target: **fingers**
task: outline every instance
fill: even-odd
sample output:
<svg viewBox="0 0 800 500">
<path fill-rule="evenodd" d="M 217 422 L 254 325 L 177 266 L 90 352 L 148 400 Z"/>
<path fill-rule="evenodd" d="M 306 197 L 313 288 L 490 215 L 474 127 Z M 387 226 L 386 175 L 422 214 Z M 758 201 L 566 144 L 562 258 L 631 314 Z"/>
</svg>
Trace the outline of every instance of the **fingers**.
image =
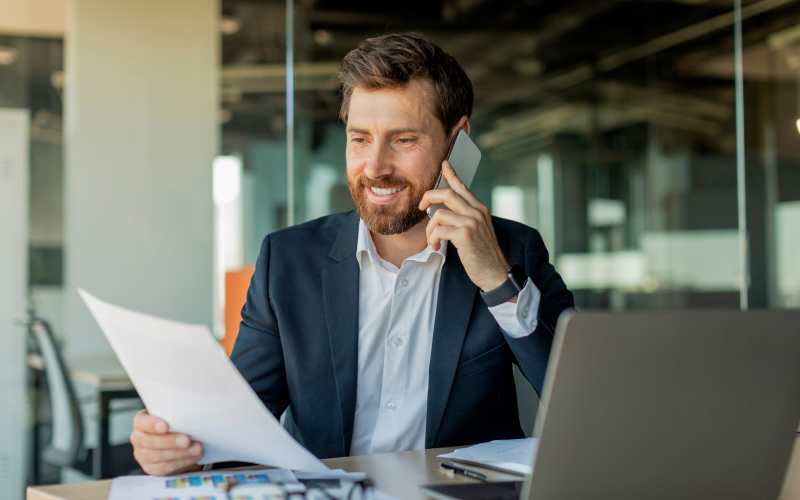
<svg viewBox="0 0 800 500">
<path fill-rule="evenodd" d="M 426 234 L 429 244 L 436 250 L 438 250 L 438 246 L 431 243 L 431 236 L 437 227 L 445 226 L 462 227 L 476 232 L 478 228 L 478 221 L 474 218 L 453 212 L 449 210 L 442 209 L 436 211 L 433 217 L 426 227 Z"/>
<path fill-rule="evenodd" d="M 162 419 L 152 416 L 142 409 L 134 418 L 134 429 L 130 437 L 130 441 L 134 448 L 134 456 L 146 473 L 154 475 L 167 475 L 194 464 L 202 458 L 204 453 L 202 444 L 196 441 L 192 441 L 188 435 L 180 433 L 168 432 L 168 424 Z"/>
<path fill-rule="evenodd" d="M 442 241 L 444 240 L 453 242 L 458 248 L 460 242 L 467 236 L 467 229 L 462 227 L 448 226 L 440 225 L 434 228 L 429 237 L 429 243 L 434 250 L 438 250 Z"/>
<path fill-rule="evenodd" d="M 188 435 L 177 433 L 168 433 L 163 435 L 146 433 L 135 428 L 131 435 L 130 440 L 134 447 L 139 447 L 147 449 L 185 449 L 189 448 L 191 444 L 191 440 Z"/>
<path fill-rule="evenodd" d="M 184 459 L 168 462 L 164 462 L 152 464 L 142 465 L 142 469 L 149 475 L 158 476 L 165 476 L 188 472 L 196 471 L 201 469 L 201 467 L 196 465 L 198 460 L 192 459 Z"/>
<path fill-rule="evenodd" d="M 454 212 L 470 216 L 477 218 L 482 216 L 479 210 L 471 205 L 460 195 L 450 188 L 443 190 L 434 190 L 428 191 L 424 194 L 420 203 L 420 209 L 424 210 L 433 204 L 444 203 L 448 209 Z"/>
<path fill-rule="evenodd" d="M 445 160 L 442 166 L 442 171 L 445 178 L 452 189 L 466 200 L 473 208 L 478 208 L 482 205 L 461 180 L 457 175 L 451 164 Z"/>
<path fill-rule="evenodd" d="M 175 448 L 171 449 L 154 449 L 138 447 L 134 449 L 134 456 L 140 464 L 154 464 L 164 462 L 170 462 L 188 459 L 192 459 L 196 462 L 202 458 L 204 450 L 200 442 L 195 441 L 186 449 Z"/>
<path fill-rule="evenodd" d="M 173 474 L 177 471 L 188 466 L 195 464 L 204 457 L 204 452 L 201 442 L 194 441 L 186 448 L 177 448 L 165 449 L 147 448 L 134 445 L 134 457 L 146 473 L 152 475 L 166 475 Z M 132 435 L 132 442 L 135 440 Z"/>
<path fill-rule="evenodd" d="M 137 429 L 143 432 L 154 434 L 165 434 L 168 430 L 168 425 L 166 421 L 160 418 L 151 415 L 145 410 L 141 410 L 134 416 L 134 429 Z"/>
</svg>

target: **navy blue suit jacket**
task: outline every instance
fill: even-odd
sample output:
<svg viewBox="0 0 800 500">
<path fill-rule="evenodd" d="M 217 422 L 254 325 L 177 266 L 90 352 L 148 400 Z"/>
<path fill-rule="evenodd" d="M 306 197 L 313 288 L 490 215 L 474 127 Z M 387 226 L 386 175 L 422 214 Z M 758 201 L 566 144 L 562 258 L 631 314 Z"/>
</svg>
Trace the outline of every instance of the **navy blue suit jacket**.
<svg viewBox="0 0 800 500">
<path fill-rule="evenodd" d="M 231 359 L 269 410 L 278 418 L 290 404 L 296 427 L 294 434 L 303 445 L 320 458 L 349 456 L 356 404 L 359 292 L 359 268 L 356 255 L 359 218 L 356 212 L 336 214 L 270 234 L 264 239 L 242 313 L 242 321 Z M 471 444 L 493 440 L 524 437 L 519 423 L 512 363 L 516 363 L 537 391 L 541 391 L 556 321 L 562 310 L 573 306 L 573 297 L 548 260 L 548 253 L 538 232 L 522 224 L 498 218 L 492 218 L 499 243 L 509 262 L 520 264 L 542 293 L 538 328 L 528 337 L 513 339 L 504 335 L 462 266 L 456 248 L 449 244 L 439 286 L 431 356 L 429 371 L 429 384 L 425 443 L 427 448 Z"/>
</svg>

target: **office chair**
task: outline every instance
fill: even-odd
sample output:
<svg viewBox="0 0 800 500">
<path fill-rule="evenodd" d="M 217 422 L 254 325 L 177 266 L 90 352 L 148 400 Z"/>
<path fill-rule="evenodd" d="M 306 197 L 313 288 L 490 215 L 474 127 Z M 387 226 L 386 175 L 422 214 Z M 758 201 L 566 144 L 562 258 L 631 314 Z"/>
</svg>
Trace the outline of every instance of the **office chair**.
<svg viewBox="0 0 800 500">
<path fill-rule="evenodd" d="M 96 479 L 102 479 L 124 474 L 137 473 L 141 471 L 133 456 L 133 450 L 131 444 L 127 442 L 115 445 L 108 443 L 102 456 L 102 463 L 108 465 L 98 468 L 98 464 L 94 463 L 94 450 L 85 446 L 85 433 L 81 404 L 87 402 L 87 398 L 79 399 L 72 384 L 69 370 L 62 356 L 49 324 L 41 318 L 31 317 L 28 322 L 28 330 L 40 353 L 48 387 L 52 425 L 51 440 L 42 452 L 42 461 L 61 468 L 68 467 L 79 471 Z M 131 397 L 117 399 L 121 404 L 109 409 L 114 412 L 128 411 L 141 408 L 141 403 L 137 398 L 132 406 L 129 401 Z M 98 399 L 93 395 L 89 400 L 96 403 Z M 103 446 L 103 442 L 96 445 Z"/>
<path fill-rule="evenodd" d="M 79 403 L 66 366 L 49 324 L 44 320 L 37 318 L 31 318 L 28 323 L 28 330 L 38 349 L 42 359 L 45 376 L 48 385 L 52 419 L 51 441 L 42 452 L 42 460 L 59 467 L 72 467 L 88 475 L 92 472 L 91 450 L 84 448 L 84 428 Z"/>
</svg>

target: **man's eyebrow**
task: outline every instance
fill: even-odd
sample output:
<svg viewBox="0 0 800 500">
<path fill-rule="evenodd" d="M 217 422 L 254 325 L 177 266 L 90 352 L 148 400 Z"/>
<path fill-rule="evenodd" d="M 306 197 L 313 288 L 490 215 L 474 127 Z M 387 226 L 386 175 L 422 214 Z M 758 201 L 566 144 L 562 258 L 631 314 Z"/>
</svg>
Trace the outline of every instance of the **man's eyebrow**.
<svg viewBox="0 0 800 500">
<path fill-rule="evenodd" d="M 361 134 L 370 135 L 370 133 L 366 130 L 358 128 L 348 126 L 346 130 L 346 132 L 351 133 L 357 133 Z"/>
<path fill-rule="evenodd" d="M 410 133 L 425 134 L 425 132 L 421 130 L 412 128 L 399 128 L 397 129 L 393 129 L 386 132 L 387 135 L 391 136 L 403 133 Z M 352 133 L 356 133 L 368 135 L 372 134 L 367 130 L 354 127 L 348 127 L 345 132 Z"/>
</svg>

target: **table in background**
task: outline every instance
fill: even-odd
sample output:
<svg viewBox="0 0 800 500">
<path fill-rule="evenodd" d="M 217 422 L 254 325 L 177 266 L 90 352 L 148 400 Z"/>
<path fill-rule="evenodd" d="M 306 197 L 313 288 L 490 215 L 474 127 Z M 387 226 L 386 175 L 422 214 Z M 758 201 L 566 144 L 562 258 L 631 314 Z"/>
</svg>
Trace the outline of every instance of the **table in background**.
<svg viewBox="0 0 800 500">
<path fill-rule="evenodd" d="M 97 445 L 93 452 L 92 463 L 92 476 L 97 479 L 111 477 L 110 461 L 106 459 L 110 456 L 109 426 L 110 406 L 112 400 L 139 397 L 127 374 L 113 353 L 105 355 L 74 357 L 66 358 L 65 362 L 69 368 L 72 379 L 87 385 L 97 392 L 98 400 L 98 426 Z M 28 365 L 32 368 L 39 371 L 43 371 L 43 360 L 38 354 L 30 354 L 28 358 Z"/>
<path fill-rule="evenodd" d="M 458 475 L 451 476 L 440 470 L 439 463 L 444 459 L 438 459 L 437 455 L 453 451 L 453 447 L 427 450 L 339 458 L 322 460 L 325 464 L 332 468 L 339 468 L 349 471 L 362 471 L 375 481 L 376 487 L 389 494 L 403 500 L 419 500 L 428 498 L 419 491 L 419 486 L 426 484 L 440 484 L 478 482 L 473 479 Z M 27 500 L 106 500 L 111 486 L 110 480 L 82 484 L 29 487 L 27 491 Z M 800 447 L 796 443 L 791 462 L 780 500 L 800 500 Z M 492 481 L 518 480 L 520 477 L 480 468 Z"/>
</svg>

